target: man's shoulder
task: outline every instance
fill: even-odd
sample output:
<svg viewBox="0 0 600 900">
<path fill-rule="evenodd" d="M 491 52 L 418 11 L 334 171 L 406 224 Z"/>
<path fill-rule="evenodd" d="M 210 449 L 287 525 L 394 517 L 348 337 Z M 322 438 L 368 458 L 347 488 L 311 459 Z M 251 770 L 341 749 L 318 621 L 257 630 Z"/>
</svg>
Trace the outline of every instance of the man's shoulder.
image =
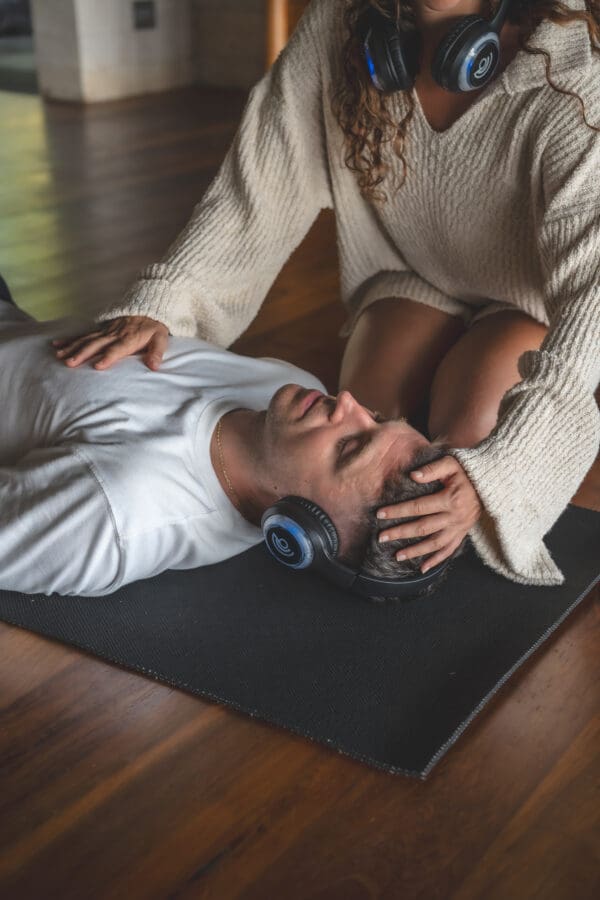
<svg viewBox="0 0 600 900">
<path fill-rule="evenodd" d="M 260 360 L 266 363 L 273 364 L 283 373 L 289 374 L 291 381 L 297 380 L 304 387 L 308 387 L 327 392 L 326 387 L 317 376 L 304 369 L 299 367 L 292 363 L 278 358 L 266 357 L 261 357 Z"/>
</svg>

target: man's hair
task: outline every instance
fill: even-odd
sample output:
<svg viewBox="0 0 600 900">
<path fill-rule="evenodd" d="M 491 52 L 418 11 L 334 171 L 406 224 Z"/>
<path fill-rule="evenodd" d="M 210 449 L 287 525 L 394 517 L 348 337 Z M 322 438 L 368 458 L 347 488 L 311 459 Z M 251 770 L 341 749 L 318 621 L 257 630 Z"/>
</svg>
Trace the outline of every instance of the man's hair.
<svg viewBox="0 0 600 900">
<path fill-rule="evenodd" d="M 428 538 L 418 537 L 406 537 L 382 543 L 378 542 L 379 532 L 398 524 L 410 522 L 419 517 L 377 519 L 376 512 L 380 507 L 398 503 L 438 491 L 445 485 L 439 480 L 419 484 L 411 478 L 409 473 L 446 455 L 450 444 L 435 442 L 417 449 L 409 465 L 395 470 L 387 476 L 375 504 L 366 510 L 361 524 L 354 534 L 354 539 L 341 555 L 340 560 L 367 575 L 385 578 L 399 578 L 419 574 L 421 564 L 432 552 L 401 561 L 396 559 L 395 554 L 402 548 Z M 446 577 L 451 566 L 448 566 L 439 578 L 417 591 L 415 595 L 421 597 L 434 592 Z M 451 560 L 465 552 L 467 536 L 451 554 Z M 370 600 L 383 601 L 384 597 L 372 596 Z"/>
</svg>

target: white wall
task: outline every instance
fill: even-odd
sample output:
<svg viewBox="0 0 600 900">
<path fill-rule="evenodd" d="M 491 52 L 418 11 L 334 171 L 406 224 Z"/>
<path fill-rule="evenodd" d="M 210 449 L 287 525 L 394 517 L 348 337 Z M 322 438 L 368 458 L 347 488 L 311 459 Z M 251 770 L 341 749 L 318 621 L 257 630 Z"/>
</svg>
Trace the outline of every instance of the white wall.
<svg viewBox="0 0 600 900">
<path fill-rule="evenodd" d="M 156 28 L 135 30 L 133 22 L 133 5 L 131 0 L 33 0 L 32 5 L 38 74 L 42 92 L 51 98 L 91 102 L 164 90 L 193 82 L 195 77 L 191 8 L 193 0 L 156 0 Z"/>
<path fill-rule="evenodd" d="M 31 7 L 33 22 L 37 73 L 41 91 L 50 96 L 70 100 L 81 99 L 82 88 L 75 4 L 74 0 L 32 0 Z"/>
</svg>

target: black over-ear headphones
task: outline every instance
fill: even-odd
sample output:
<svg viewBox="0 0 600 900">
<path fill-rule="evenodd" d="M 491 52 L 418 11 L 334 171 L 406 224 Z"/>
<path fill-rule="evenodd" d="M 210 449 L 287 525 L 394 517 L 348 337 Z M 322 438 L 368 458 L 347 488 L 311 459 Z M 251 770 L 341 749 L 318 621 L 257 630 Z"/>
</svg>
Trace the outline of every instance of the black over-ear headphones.
<svg viewBox="0 0 600 900">
<path fill-rule="evenodd" d="M 328 515 L 316 504 L 299 496 L 288 496 L 278 501 L 264 512 L 261 523 L 266 546 L 274 557 L 289 568 L 297 570 L 310 569 L 317 571 L 329 580 L 364 597 L 413 597 L 422 588 L 437 580 L 449 563 L 449 558 L 423 574 L 395 579 L 380 578 L 360 573 L 346 566 L 336 559 L 339 546 L 337 530 Z"/>
<path fill-rule="evenodd" d="M 460 93 L 481 88 L 491 80 L 497 67 L 500 55 L 500 42 L 499 35 L 507 15 L 511 0 L 503 0 L 491 22 L 478 15 L 462 16 L 438 45 L 431 64 L 431 72 L 434 79 L 440 86 L 451 92 Z M 422 45 L 422 37 L 419 31 L 403 32 L 389 19 L 371 7 L 364 42 L 364 53 L 373 84 L 381 91 L 385 93 L 411 89 L 418 71 Z"/>
</svg>

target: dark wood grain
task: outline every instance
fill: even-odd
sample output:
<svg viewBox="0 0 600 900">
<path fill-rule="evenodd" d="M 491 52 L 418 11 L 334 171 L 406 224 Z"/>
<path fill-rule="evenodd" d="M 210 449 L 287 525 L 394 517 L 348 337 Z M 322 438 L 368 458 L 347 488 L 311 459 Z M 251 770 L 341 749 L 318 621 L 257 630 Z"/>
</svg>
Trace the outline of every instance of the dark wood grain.
<svg viewBox="0 0 600 900">
<path fill-rule="evenodd" d="M 424 783 L 382 773 L 281 729 L 105 663 L 85 653 L 0 623 L 0 896 L 11 900 L 105 898 L 199 898 L 259 900 L 402 900 L 446 898 L 501 900 L 584 900 L 600 895 L 598 796 L 599 597 L 597 588 L 537 654 L 506 684 Z M 41 104 L 38 98 L 0 94 L 4 128 L 0 149 L 0 266 L 22 307 L 41 319 L 99 307 L 124 290 L 142 265 L 160 256 L 184 223 L 217 169 L 234 132 L 246 95 L 235 91 L 192 89 L 164 95 L 89 108 Z M 236 347 L 242 352 L 283 357 L 315 371 L 333 391 L 343 343 L 337 334 L 344 316 L 340 305 L 333 214 L 323 213 L 278 277 L 261 312 Z M 574 500 L 600 510 L 600 468 L 596 462 Z"/>
</svg>

